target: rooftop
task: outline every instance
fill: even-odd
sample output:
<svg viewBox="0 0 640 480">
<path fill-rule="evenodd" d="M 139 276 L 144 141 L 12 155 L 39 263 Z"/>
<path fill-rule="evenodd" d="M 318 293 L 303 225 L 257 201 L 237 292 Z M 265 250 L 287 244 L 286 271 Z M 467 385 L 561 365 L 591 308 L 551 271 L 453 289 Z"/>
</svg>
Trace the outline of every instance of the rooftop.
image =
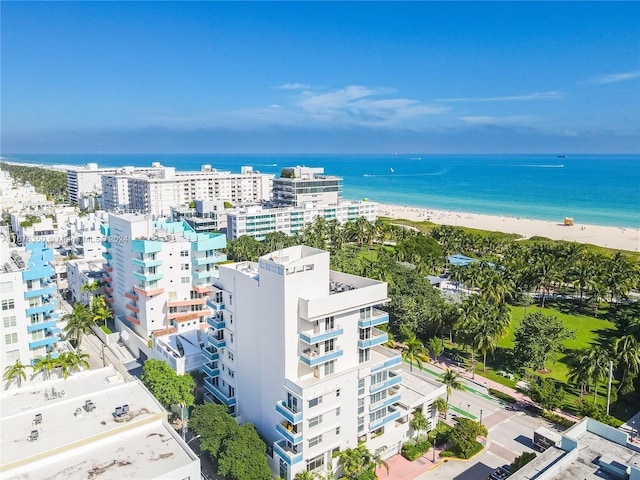
<svg viewBox="0 0 640 480">
<path fill-rule="evenodd" d="M 71 376 L 67 380 L 57 379 L 2 393 L 0 400 L 2 415 L 0 422 L 0 471 L 4 479 L 43 478 L 155 478 L 198 461 L 196 457 L 166 421 L 167 413 L 138 381 L 126 383 L 112 366 L 97 370 L 87 371 Z M 116 408 L 128 404 L 128 413 L 117 418 L 114 414 Z M 86 407 L 89 400 L 95 408 Z M 35 421 L 39 413 L 42 422 Z"/>
</svg>

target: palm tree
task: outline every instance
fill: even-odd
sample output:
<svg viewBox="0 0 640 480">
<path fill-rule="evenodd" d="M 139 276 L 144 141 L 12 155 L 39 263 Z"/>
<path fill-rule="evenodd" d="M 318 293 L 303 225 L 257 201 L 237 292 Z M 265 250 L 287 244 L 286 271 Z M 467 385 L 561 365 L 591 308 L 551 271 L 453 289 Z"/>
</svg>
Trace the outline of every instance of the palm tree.
<svg viewBox="0 0 640 480">
<path fill-rule="evenodd" d="M 448 404 L 449 398 L 453 390 L 463 390 L 463 385 L 460 380 L 461 378 L 459 374 L 451 369 L 447 369 L 445 373 L 442 377 L 440 381 L 446 386 L 446 403 Z M 446 418 L 446 411 L 445 413 L 445 420 Z"/>
<path fill-rule="evenodd" d="M 93 298 L 91 308 L 91 312 L 93 315 L 93 321 L 101 323 L 102 325 L 106 325 L 107 320 L 113 316 L 113 312 L 107 305 L 105 300 L 103 296 L 98 296 Z"/>
<path fill-rule="evenodd" d="M 63 316 L 62 320 L 68 322 L 65 328 L 65 332 L 73 341 L 77 349 L 80 345 L 82 336 L 90 331 L 90 327 L 95 324 L 91 311 L 85 306 L 79 303 L 75 303 L 73 309 L 73 313 Z"/>
<path fill-rule="evenodd" d="M 619 389 L 622 393 L 627 393 L 633 390 L 633 380 L 640 372 L 640 344 L 634 335 L 630 334 L 617 338 L 613 342 L 613 353 L 619 365 L 623 366 L 623 377 Z"/>
<path fill-rule="evenodd" d="M 82 353 L 65 352 L 59 356 L 57 363 L 57 367 L 61 369 L 61 372 L 64 379 L 68 378 L 69 374 L 75 371 L 80 371 L 81 367 L 89 369 L 89 364 L 87 360 L 90 355 Z"/>
<path fill-rule="evenodd" d="M 608 375 L 610 356 L 608 351 L 602 347 L 597 347 L 587 351 L 587 356 L 586 360 L 589 366 L 589 376 L 594 385 L 594 404 L 597 400 L 597 391 L 599 382 L 605 379 Z"/>
<path fill-rule="evenodd" d="M 440 414 L 446 417 L 446 414 L 448 410 L 448 405 L 447 401 L 443 398 L 439 397 L 434 400 L 432 407 L 433 408 Z"/>
<path fill-rule="evenodd" d="M 590 365 L 588 359 L 588 349 L 584 349 L 575 352 L 571 357 L 569 363 L 569 373 L 567 376 L 568 381 L 580 387 L 580 398 L 584 395 L 586 388 L 591 382 L 590 373 Z"/>
<path fill-rule="evenodd" d="M 37 360 L 34 366 L 34 373 L 36 372 L 43 371 L 45 379 L 49 379 L 51 371 L 58 366 L 58 360 L 53 358 L 50 353 L 45 356 L 46 357 L 42 357 Z"/>
<path fill-rule="evenodd" d="M 294 476 L 294 480 L 316 480 L 319 478 L 318 475 L 312 472 L 308 471 L 303 471 L 299 472 Z"/>
<path fill-rule="evenodd" d="M 402 352 L 403 361 L 409 361 L 410 367 L 410 371 L 412 371 L 414 361 L 420 369 L 422 369 L 422 361 L 429 361 L 427 350 L 422 343 L 412 331 L 403 342 L 405 346 Z"/>
<path fill-rule="evenodd" d="M 22 380 L 26 380 L 26 375 L 25 370 L 28 366 L 21 364 L 20 360 L 16 360 L 16 362 L 12 365 L 10 365 L 5 368 L 3 377 L 9 382 L 14 379 L 16 379 L 18 387 L 20 389 Z"/>
</svg>

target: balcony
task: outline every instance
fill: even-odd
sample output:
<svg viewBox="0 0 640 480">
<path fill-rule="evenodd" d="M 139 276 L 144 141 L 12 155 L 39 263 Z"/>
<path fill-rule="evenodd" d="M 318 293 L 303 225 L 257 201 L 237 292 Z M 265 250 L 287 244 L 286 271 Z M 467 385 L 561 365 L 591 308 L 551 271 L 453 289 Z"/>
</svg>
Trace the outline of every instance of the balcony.
<svg viewBox="0 0 640 480">
<path fill-rule="evenodd" d="M 27 330 L 30 334 L 31 333 L 35 331 L 42 330 L 46 328 L 54 328 L 57 322 L 56 320 L 51 320 L 49 321 L 45 321 L 38 323 L 33 323 L 27 326 Z"/>
<path fill-rule="evenodd" d="M 113 281 L 112 277 L 105 273 L 103 273 L 102 276 L 102 280 L 107 283 L 111 283 Z"/>
<path fill-rule="evenodd" d="M 111 249 L 112 247 L 112 246 L 111 242 L 106 241 L 102 241 L 101 244 L 105 249 Z"/>
<path fill-rule="evenodd" d="M 204 285 L 195 285 L 192 287 L 195 292 L 202 294 L 208 293 L 212 291 L 213 287 L 210 285 L 202 284 Z"/>
<path fill-rule="evenodd" d="M 389 315 L 387 313 L 377 309 L 372 309 L 372 313 L 371 317 L 359 320 L 357 325 L 361 328 L 365 328 L 375 326 L 382 324 L 388 323 L 389 319 Z"/>
<path fill-rule="evenodd" d="M 183 306 L 200 305 L 204 305 L 206 302 L 206 298 L 194 298 L 194 299 L 179 301 L 168 301 L 167 303 L 167 307 L 178 307 Z"/>
<path fill-rule="evenodd" d="M 226 395 L 217 387 L 213 384 L 209 378 L 204 378 L 204 385 L 206 390 L 216 397 L 219 401 L 228 407 L 236 404 L 236 400 L 235 397 L 231 397 Z"/>
<path fill-rule="evenodd" d="M 208 299 L 207 301 L 207 305 L 211 308 L 217 311 L 224 310 L 224 303 L 221 301 L 217 301 L 213 299 Z"/>
<path fill-rule="evenodd" d="M 102 257 L 109 261 L 113 260 L 112 259 L 112 257 L 111 253 L 106 252 L 102 252 Z"/>
<path fill-rule="evenodd" d="M 370 393 L 375 393 L 400 384 L 402 381 L 401 375 L 389 372 L 389 376 L 387 380 L 370 386 Z"/>
<path fill-rule="evenodd" d="M 162 265 L 162 260 L 160 260 L 149 258 L 144 259 L 134 258 L 132 261 L 133 265 L 135 265 L 143 268 L 156 267 Z"/>
<path fill-rule="evenodd" d="M 370 405 L 369 409 L 370 413 L 384 407 L 388 407 L 393 404 L 398 402 L 401 400 L 401 396 L 398 392 L 380 401 Z"/>
<path fill-rule="evenodd" d="M 221 252 L 217 252 L 213 255 L 204 257 L 192 257 L 192 263 L 199 266 L 202 265 L 207 265 L 219 263 L 227 260 L 227 256 Z"/>
<path fill-rule="evenodd" d="M 125 308 L 137 314 L 139 313 L 140 309 L 136 306 L 132 304 L 126 304 Z"/>
<path fill-rule="evenodd" d="M 329 330 L 321 331 L 315 329 L 301 332 L 299 336 L 301 340 L 308 344 L 312 344 L 319 343 L 326 340 L 336 337 L 343 334 L 344 332 L 343 328 L 339 325 L 336 325 L 334 329 Z"/>
<path fill-rule="evenodd" d="M 131 249 L 136 252 L 143 253 L 156 253 L 161 251 L 162 247 L 162 242 L 150 240 L 136 239 L 131 242 Z"/>
<path fill-rule="evenodd" d="M 312 367 L 316 366 L 337 358 L 343 355 L 343 352 L 341 348 L 335 348 L 333 351 L 322 353 L 316 350 L 308 349 L 304 350 L 300 356 L 300 360 L 305 364 Z"/>
<path fill-rule="evenodd" d="M 53 311 L 56 303 L 57 303 L 57 299 L 53 299 L 49 301 L 49 302 L 42 305 L 26 309 L 26 315 L 28 316 L 39 313 L 43 313 Z"/>
<path fill-rule="evenodd" d="M 208 362 L 214 361 L 219 359 L 219 354 L 216 349 L 215 353 L 213 347 L 207 347 L 202 349 L 202 353 L 205 358 Z"/>
<path fill-rule="evenodd" d="M 226 342 L 224 338 L 225 337 L 220 338 L 210 335 L 207 336 L 207 337 L 209 341 L 209 344 L 217 348 L 223 348 L 226 346 Z"/>
<path fill-rule="evenodd" d="M 104 289 L 106 293 L 112 294 L 114 290 L 111 286 L 107 285 L 104 285 Z"/>
<path fill-rule="evenodd" d="M 162 288 L 153 288 L 153 289 L 149 287 L 141 288 L 143 287 L 134 286 L 134 291 L 137 293 L 146 297 L 151 297 L 160 294 L 164 293 L 164 289 Z"/>
<path fill-rule="evenodd" d="M 105 263 L 106 264 L 102 264 L 102 267 L 106 272 L 111 273 L 112 273 L 113 269 L 109 264 Z"/>
<path fill-rule="evenodd" d="M 294 450 L 287 446 L 286 440 L 280 440 L 273 443 L 274 450 L 274 454 L 275 453 L 284 460 L 287 464 L 291 465 L 296 464 L 302 461 L 303 457 L 302 453 L 295 452 Z"/>
<path fill-rule="evenodd" d="M 394 355 L 383 363 L 383 364 L 372 367 L 371 372 L 371 373 L 375 373 L 382 370 L 398 365 L 402 364 L 402 357 L 400 353 Z"/>
<path fill-rule="evenodd" d="M 199 317 L 207 314 L 207 312 L 197 311 L 193 312 L 189 311 L 184 312 L 175 312 L 167 314 L 167 318 L 180 322 L 198 319 Z"/>
<path fill-rule="evenodd" d="M 114 302 L 114 298 L 111 296 L 108 295 L 104 297 L 106 302 L 110 304 L 113 304 Z"/>
<path fill-rule="evenodd" d="M 56 285 L 49 285 L 51 286 L 36 288 L 37 289 L 28 290 L 24 292 L 24 299 L 32 298 L 40 296 L 51 295 L 56 291 Z"/>
<path fill-rule="evenodd" d="M 136 293 L 132 292 L 127 292 L 126 294 L 125 292 L 125 297 L 126 297 L 137 302 L 139 299 L 138 295 Z"/>
<path fill-rule="evenodd" d="M 212 269 L 210 270 L 203 270 L 193 271 L 192 275 L 193 275 L 194 278 L 199 279 L 204 279 L 209 278 L 214 275 L 214 270 Z"/>
<path fill-rule="evenodd" d="M 211 317 L 207 317 L 207 323 L 211 326 L 216 329 L 221 329 L 225 328 L 225 323 L 223 319 L 217 317 L 213 317 L 209 316 Z"/>
<path fill-rule="evenodd" d="M 133 277 L 139 280 L 147 282 L 151 282 L 160 280 L 163 278 L 163 274 L 159 273 L 145 273 L 133 272 Z"/>
<path fill-rule="evenodd" d="M 39 348 L 43 346 L 49 346 L 54 344 L 58 342 L 59 340 L 58 336 L 54 335 L 50 336 L 42 339 L 31 342 L 29 342 L 29 349 L 34 349 Z"/>
<path fill-rule="evenodd" d="M 388 341 L 388 336 L 387 332 L 374 328 L 371 331 L 371 337 L 367 339 L 362 339 L 358 340 L 358 348 L 363 349 L 372 347 L 378 345 L 382 345 Z"/>
<path fill-rule="evenodd" d="M 296 431 L 296 427 L 292 424 L 286 421 L 284 422 L 276 424 L 276 430 L 287 440 L 293 444 L 297 444 L 303 441 L 303 437 L 302 432 Z"/>
<path fill-rule="evenodd" d="M 294 411 L 289 408 L 284 401 L 280 401 L 276 403 L 276 411 L 282 415 L 286 420 L 293 424 L 299 423 L 303 420 L 303 416 L 302 412 L 298 411 Z"/>
<path fill-rule="evenodd" d="M 369 429 L 371 430 L 375 430 L 388 423 L 396 420 L 400 418 L 401 414 L 400 410 L 390 409 L 392 412 L 388 414 L 384 417 L 370 424 Z"/>
<path fill-rule="evenodd" d="M 126 315 L 125 317 L 127 321 L 128 321 L 133 324 L 138 325 L 140 325 L 140 321 L 136 316 L 132 315 Z"/>
<path fill-rule="evenodd" d="M 214 368 L 214 364 L 210 362 L 202 365 L 202 369 L 205 374 L 210 377 L 214 377 L 219 376 L 219 368 Z"/>
</svg>

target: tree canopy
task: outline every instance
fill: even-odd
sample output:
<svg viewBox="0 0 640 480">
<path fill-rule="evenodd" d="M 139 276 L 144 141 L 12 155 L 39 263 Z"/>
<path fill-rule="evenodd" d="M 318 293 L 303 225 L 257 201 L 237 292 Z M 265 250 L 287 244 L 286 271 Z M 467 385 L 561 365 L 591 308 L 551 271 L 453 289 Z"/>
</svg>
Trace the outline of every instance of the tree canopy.
<svg viewBox="0 0 640 480">
<path fill-rule="evenodd" d="M 175 371 L 164 362 L 160 360 L 150 359 L 145 361 L 143 368 L 143 373 L 141 378 L 143 383 L 160 403 L 168 410 L 174 405 L 190 406 L 194 404 L 194 398 L 192 391 L 195 383 L 190 374 L 177 375 Z"/>
<path fill-rule="evenodd" d="M 574 332 L 567 329 L 557 317 L 544 315 L 540 311 L 526 316 L 516 331 L 515 336 L 514 356 L 519 361 L 522 366 L 532 368 L 538 370 L 542 370 L 546 368 L 546 364 L 548 359 L 563 350 L 564 346 L 564 341 L 574 337 Z"/>
</svg>

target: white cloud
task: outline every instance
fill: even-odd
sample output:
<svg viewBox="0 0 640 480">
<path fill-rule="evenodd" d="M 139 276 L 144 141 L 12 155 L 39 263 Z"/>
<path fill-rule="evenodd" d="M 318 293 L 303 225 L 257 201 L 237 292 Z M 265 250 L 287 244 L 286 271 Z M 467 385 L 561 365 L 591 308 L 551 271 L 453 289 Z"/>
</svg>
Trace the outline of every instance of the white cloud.
<svg viewBox="0 0 640 480">
<path fill-rule="evenodd" d="M 305 89 L 305 90 L 310 88 L 310 86 L 306 84 L 298 83 L 286 83 L 288 84 L 281 85 L 275 88 L 281 89 L 294 90 Z"/>
<path fill-rule="evenodd" d="M 617 73 L 599 76 L 593 80 L 593 83 L 600 84 L 605 84 L 616 83 L 633 79 L 640 78 L 640 70 L 630 72 L 622 73 Z"/>
<path fill-rule="evenodd" d="M 268 106 L 271 108 L 283 108 L 283 106 L 281 105 L 276 104 L 272 104 Z"/>
<path fill-rule="evenodd" d="M 502 117 L 490 116 L 470 116 L 460 117 L 459 119 L 467 123 L 478 125 L 511 125 L 529 123 L 535 117 L 524 115 L 520 116 L 506 116 Z"/>
<path fill-rule="evenodd" d="M 513 101 L 549 100 L 562 99 L 567 95 L 563 92 L 555 91 L 549 91 L 545 92 L 538 92 L 526 94 L 495 97 L 471 97 L 449 98 L 435 100 L 442 102 L 490 102 Z"/>
</svg>

